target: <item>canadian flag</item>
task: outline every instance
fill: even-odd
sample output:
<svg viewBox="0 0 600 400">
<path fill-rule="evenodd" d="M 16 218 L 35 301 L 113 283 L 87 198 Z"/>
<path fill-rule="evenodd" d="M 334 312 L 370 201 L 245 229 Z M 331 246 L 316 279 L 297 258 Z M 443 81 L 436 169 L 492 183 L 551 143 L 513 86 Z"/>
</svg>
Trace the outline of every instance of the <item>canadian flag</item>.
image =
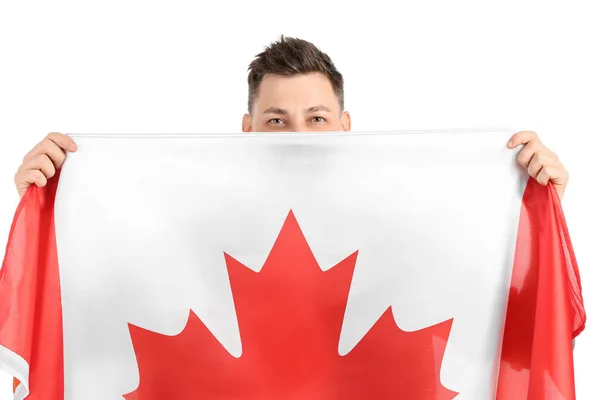
<svg viewBox="0 0 600 400">
<path fill-rule="evenodd" d="M 165 135 L 72 135 L 80 150 L 69 155 L 59 175 L 43 188 L 31 187 L 17 208 L 0 274 L 0 366 L 15 377 L 15 399 L 85 400 L 244 399 L 459 399 L 551 400 L 575 399 L 572 341 L 584 328 L 585 318 L 578 269 L 561 206 L 553 187 L 536 184 L 516 163 L 516 151 L 504 147 L 509 130 L 464 131 Z"/>
</svg>

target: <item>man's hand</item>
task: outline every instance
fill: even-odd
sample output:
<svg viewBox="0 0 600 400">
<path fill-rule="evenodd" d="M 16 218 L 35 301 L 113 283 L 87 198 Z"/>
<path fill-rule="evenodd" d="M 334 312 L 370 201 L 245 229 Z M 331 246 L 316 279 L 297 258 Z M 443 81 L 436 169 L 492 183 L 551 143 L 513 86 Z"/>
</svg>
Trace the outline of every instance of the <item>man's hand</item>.
<svg viewBox="0 0 600 400">
<path fill-rule="evenodd" d="M 553 184 L 557 191 L 558 196 L 562 200 L 569 177 L 568 173 L 559 160 L 558 156 L 543 145 L 537 134 L 532 131 L 521 131 L 513 135 L 509 140 L 507 144 L 508 148 L 513 149 L 520 145 L 525 145 L 518 153 L 517 160 L 521 166 L 527 170 L 530 176 L 537 180 L 541 185 L 547 185 L 549 181 Z"/>
<path fill-rule="evenodd" d="M 66 151 L 73 152 L 77 150 L 77 146 L 72 139 L 65 135 L 60 133 L 52 132 L 43 140 L 34 147 L 30 152 L 26 154 L 21 165 L 16 172 L 14 179 L 19 195 L 22 198 L 30 185 L 34 184 L 40 187 L 47 185 L 47 180 L 54 176 L 57 170 L 61 168 L 66 157 Z"/>
</svg>

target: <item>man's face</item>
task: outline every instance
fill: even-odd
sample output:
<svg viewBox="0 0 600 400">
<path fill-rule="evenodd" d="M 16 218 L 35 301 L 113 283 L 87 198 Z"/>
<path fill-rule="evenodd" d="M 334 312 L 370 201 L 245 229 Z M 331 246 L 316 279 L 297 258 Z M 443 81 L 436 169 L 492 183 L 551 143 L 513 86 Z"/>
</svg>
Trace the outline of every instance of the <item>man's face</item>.
<svg viewBox="0 0 600 400">
<path fill-rule="evenodd" d="M 300 132 L 323 131 L 350 131 L 350 115 L 346 112 L 341 112 L 338 99 L 329 81 L 322 73 L 312 73 L 289 77 L 270 75 L 265 76 L 258 89 L 258 95 L 254 103 L 251 115 L 244 115 L 242 126 L 244 132 Z"/>
</svg>

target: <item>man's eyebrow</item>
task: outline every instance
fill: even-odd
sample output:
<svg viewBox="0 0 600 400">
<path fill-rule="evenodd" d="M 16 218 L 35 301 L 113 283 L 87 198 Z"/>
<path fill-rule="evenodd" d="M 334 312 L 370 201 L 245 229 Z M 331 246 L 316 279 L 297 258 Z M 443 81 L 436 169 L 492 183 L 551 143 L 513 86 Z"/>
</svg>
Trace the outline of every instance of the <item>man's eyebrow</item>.
<svg viewBox="0 0 600 400">
<path fill-rule="evenodd" d="M 262 113 L 265 114 L 273 114 L 284 115 L 288 113 L 283 109 L 275 107 L 269 107 Z"/>
<path fill-rule="evenodd" d="M 309 108 L 305 111 L 308 113 L 318 112 L 320 111 L 331 112 L 331 110 L 327 107 L 323 105 L 318 105 Z"/>
</svg>

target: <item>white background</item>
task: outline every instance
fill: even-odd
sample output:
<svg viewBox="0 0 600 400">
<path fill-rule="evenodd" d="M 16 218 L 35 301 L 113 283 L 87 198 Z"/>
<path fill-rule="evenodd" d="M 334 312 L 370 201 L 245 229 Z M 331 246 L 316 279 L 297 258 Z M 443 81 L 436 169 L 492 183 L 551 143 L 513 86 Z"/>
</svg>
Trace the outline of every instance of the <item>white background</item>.
<svg viewBox="0 0 600 400">
<path fill-rule="evenodd" d="M 18 199 L 12 178 L 26 152 L 49 132 L 239 132 L 247 99 L 246 68 L 254 56 L 281 33 L 310 40 L 331 56 L 346 79 L 346 105 L 353 118 L 353 130 L 501 127 L 536 130 L 548 146 L 558 154 L 572 175 L 563 204 L 581 271 L 588 322 L 575 350 L 578 399 L 598 399 L 600 344 L 594 338 L 600 337 L 600 273 L 599 238 L 598 151 L 600 144 L 600 61 L 597 56 L 600 45 L 600 15 L 591 1 L 549 2 L 516 1 L 488 2 L 476 1 L 428 2 L 351 2 L 283 1 L 211 2 L 209 6 L 193 1 L 104 1 L 99 2 L 2 2 L 0 6 L 0 242 L 5 243 Z M 0 372 L 0 400 L 11 398 L 11 378 Z M 440 171 L 439 179 L 453 179 Z"/>
</svg>

